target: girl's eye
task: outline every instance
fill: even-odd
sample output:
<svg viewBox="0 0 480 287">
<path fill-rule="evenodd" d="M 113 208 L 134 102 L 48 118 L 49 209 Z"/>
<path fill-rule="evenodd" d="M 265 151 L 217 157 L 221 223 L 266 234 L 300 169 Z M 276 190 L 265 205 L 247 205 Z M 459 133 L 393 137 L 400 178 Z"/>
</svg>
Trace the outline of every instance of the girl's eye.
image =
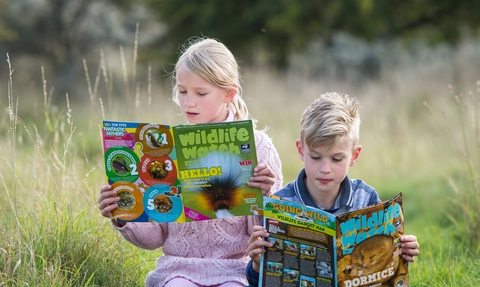
<svg viewBox="0 0 480 287">
<path fill-rule="evenodd" d="M 179 91 L 181 90 L 177 91 L 181 94 L 186 94 L 188 92 L 186 91 Z"/>
<path fill-rule="evenodd" d="M 199 96 L 204 96 L 208 93 L 198 93 Z"/>
</svg>

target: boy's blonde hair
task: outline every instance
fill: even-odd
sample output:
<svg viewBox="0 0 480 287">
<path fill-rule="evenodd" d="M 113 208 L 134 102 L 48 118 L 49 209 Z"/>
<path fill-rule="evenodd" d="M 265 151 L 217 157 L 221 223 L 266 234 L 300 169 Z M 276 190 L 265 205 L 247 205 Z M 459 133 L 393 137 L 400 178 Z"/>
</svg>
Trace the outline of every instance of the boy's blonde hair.
<svg viewBox="0 0 480 287">
<path fill-rule="evenodd" d="M 300 129 L 300 139 L 302 143 L 311 148 L 318 146 L 327 146 L 333 149 L 344 139 L 348 138 L 352 145 L 352 149 L 359 143 L 360 116 L 358 110 L 359 104 L 356 98 L 350 98 L 347 94 L 325 93 L 308 106 L 302 115 Z"/>
<path fill-rule="evenodd" d="M 235 88 L 236 84 L 237 93 L 228 106 L 234 114 L 234 120 L 245 120 L 250 118 L 249 113 L 246 105 L 242 97 L 242 89 L 240 83 L 241 78 L 239 70 L 239 66 L 234 56 L 228 48 L 222 43 L 214 39 L 206 38 L 190 38 L 187 42 L 181 49 L 181 54 L 175 66 L 175 70 L 173 76 L 174 81 L 173 90 L 173 101 L 179 106 L 178 91 L 176 85 L 176 73 L 181 66 L 185 67 L 188 71 L 199 76 L 208 82 L 219 87 L 227 89 Z"/>
</svg>

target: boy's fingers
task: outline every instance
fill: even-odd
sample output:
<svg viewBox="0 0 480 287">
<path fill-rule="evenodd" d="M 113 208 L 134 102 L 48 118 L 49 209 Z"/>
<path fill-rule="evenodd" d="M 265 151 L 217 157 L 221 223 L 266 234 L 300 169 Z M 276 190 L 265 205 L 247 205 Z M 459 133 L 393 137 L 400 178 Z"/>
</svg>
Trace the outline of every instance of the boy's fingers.
<svg viewBox="0 0 480 287">
<path fill-rule="evenodd" d="M 262 226 L 258 225 L 254 225 L 252 229 L 252 232 L 249 239 L 248 244 L 250 244 L 262 238 L 259 237 L 268 237 L 269 235 L 269 233 L 267 233 L 265 228 Z"/>
<path fill-rule="evenodd" d="M 418 242 L 417 239 L 417 237 L 413 235 L 404 235 L 401 237 L 401 241 L 404 242 Z"/>
<path fill-rule="evenodd" d="M 264 251 L 263 249 L 258 248 L 256 249 L 250 250 L 248 254 L 249 254 L 249 257 L 256 260 Z"/>
<path fill-rule="evenodd" d="M 419 247 L 419 243 L 416 241 L 412 241 L 410 242 L 403 242 L 401 245 L 402 248 L 407 249 L 405 248 L 414 249 L 418 249 Z"/>
<path fill-rule="evenodd" d="M 257 234 L 253 233 L 248 242 L 249 245 L 256 243 L 258 241 L 263 241 L 261 242 L 265 241 L 261 239 L 261 237 L 265 237 L 267 236 L 263 236 L 266 234 L 262 232 L 262 233 Z"/>
<path fill-rule="evenodd" d="M 259 225 L 254 225 L 252 228 L 252 233 L 255 232 L 259 231 L 263 231 L 266 232 L 266 230 L 263 226 Z"/>
<path fill-rule="evenodd" d="M 414 262 L 415 260 L 415 258 L 416 257 L 405 254 L 402 254 L 402 256 L 405 260 L 409 262 Z"/>
<path fill-rule="evenodd" d="M 270 242 L 261 240 L 258 240 L 254 242 L 250 244 L 249 244 L 248 248 L 249 254 L 253 252 L 257 254 L 265 252 L 263 251 L 265 250 L 261 247 L 270 247 L 272 246 Z"/>
<path fill-rule="evenodd" d="M 420 251 L 416 248 L 408 248 L 408 247 L 406 248 L 402 247 L 402 253 L 410 256 L 416 256 L 420 254 Z"/>
</svg>

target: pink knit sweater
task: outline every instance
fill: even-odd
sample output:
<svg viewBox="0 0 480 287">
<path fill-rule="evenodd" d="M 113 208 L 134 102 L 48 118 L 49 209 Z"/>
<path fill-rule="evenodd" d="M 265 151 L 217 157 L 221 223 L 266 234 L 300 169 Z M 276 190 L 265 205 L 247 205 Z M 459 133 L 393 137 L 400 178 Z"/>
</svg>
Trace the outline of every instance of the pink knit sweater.
<svg viewBox="0 0 480 287">
<path fill-rule="evenodd" d="M 157 268 L 149 273 L 146 279 L 146 287 L 161 287 L 174 277 L 182 277 L 198 284 L 206 286 L 220 284 L 230 281 L 236 281 L 248 286 L 245 276 L 246 265 L 250 261 L 246 250 L 253 225 L 260 225 L 260 216 L 243 216 L 230 218 L 184 223 L 128 223 L 121 228 L 115 227 L 126 240 L 139 247 L 150 250 L 157 249 L 163 247 L 163 255 L 157 259 Z M 282 187 L 281 163 L 277 152 L 271 140 L 265 132 L 255 131 L 255 139 L 258 162 L 267 164 L 278 176 L 272 189 L 272 194 Z"/>
</svg>

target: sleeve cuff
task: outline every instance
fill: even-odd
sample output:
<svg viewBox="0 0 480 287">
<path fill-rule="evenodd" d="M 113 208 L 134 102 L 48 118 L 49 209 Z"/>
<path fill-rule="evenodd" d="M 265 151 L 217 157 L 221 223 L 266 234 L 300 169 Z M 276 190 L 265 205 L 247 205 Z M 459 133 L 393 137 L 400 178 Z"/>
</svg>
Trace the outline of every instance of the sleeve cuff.
<svg viewBox="0 0 480 287">
<path fill-rule="evenodd" d="M 259 273 L 254 270 L 252 266 L 253 262 L 254 261 L 250 260 L 246 268 L 246 275 L 249 285 L 250 286 L 254 287 L 258 286 L 259 277 Z"/>
</svg>

